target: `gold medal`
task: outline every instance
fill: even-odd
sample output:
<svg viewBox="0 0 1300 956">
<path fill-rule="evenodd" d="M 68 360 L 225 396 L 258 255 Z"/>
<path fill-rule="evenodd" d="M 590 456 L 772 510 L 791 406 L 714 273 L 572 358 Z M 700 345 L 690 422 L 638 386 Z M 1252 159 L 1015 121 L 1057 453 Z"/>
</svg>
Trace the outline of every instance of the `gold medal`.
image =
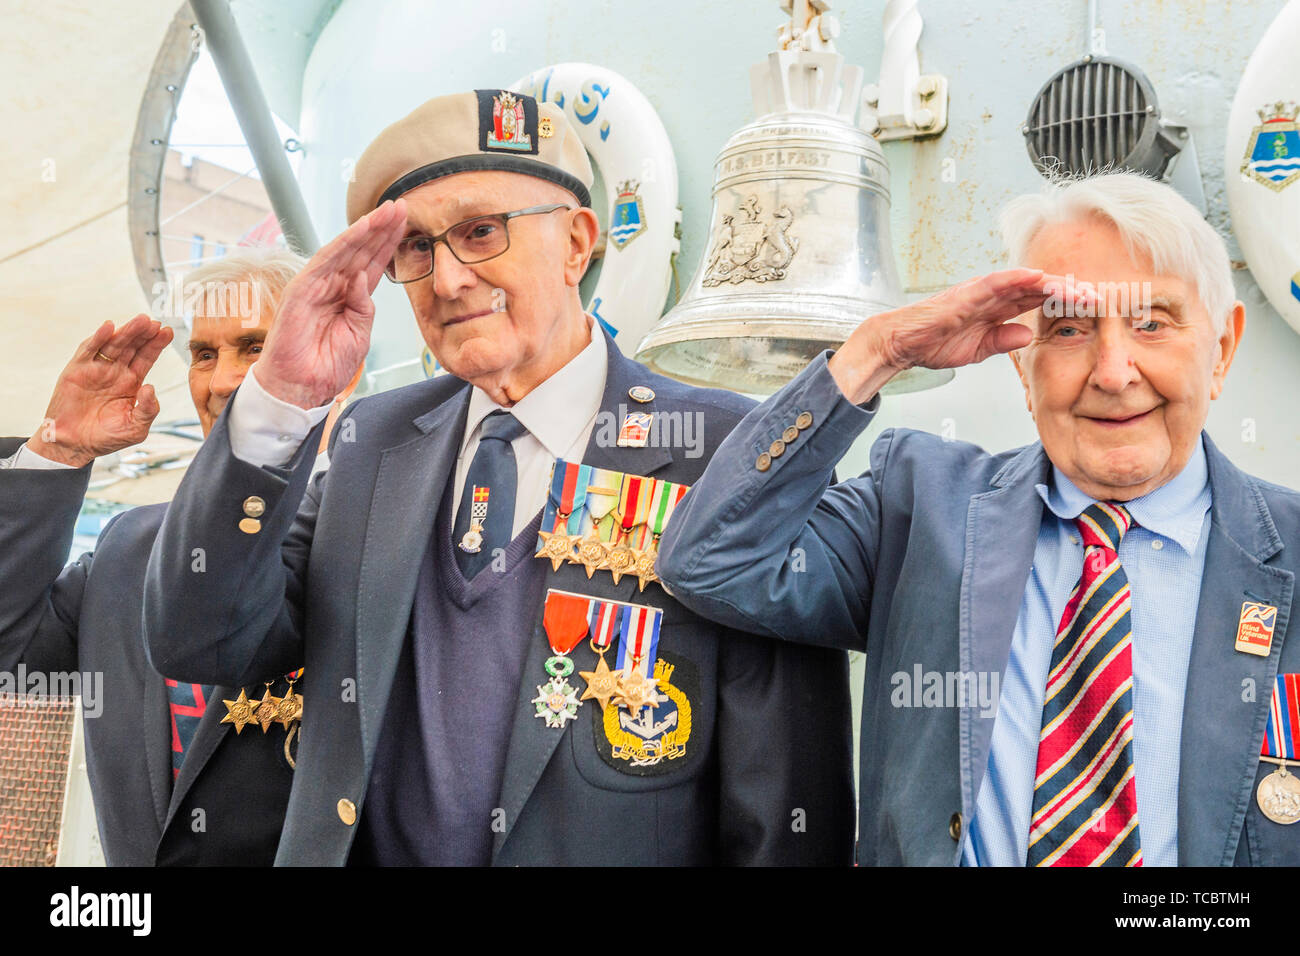
<svg viewBox="0 0 1300 956">
<path fill-rule="evenodd" d="M 608 559 L 610 546 L 601 540 L 597 528 L 593 526 L 588 535 L 580 540 L 577 547 L 576 556 L 569 560 L 582 565 L 586 569 L 587 577 L 591 579 L 595 571 L 605 567 Z"/>
<path fill-rule="evenodd" d="M 608 550 L 604 567 L 611 572 L 614 584 L 618 584 L 623 575 L 631 572 L 636 565 L 637 553 L 625 543 L 620 543 Z"/>
<path fill-rule="evenodd" d="M 646 584 L 658 580 L 654 567 L 657 556 L 657 546 L 653 540 L 648 548 L 638 551 L 633 572 L 639 580 L 638 591 L 644 591 Z"/>
<path fill-rule="evenodd" d="M 560 565 L 568 559 L 572 559 L 575 544 L 581 540 L 579 536 L 566 534 L 559 531 L 554 532 L 538 531 L 539 536 L 543 541 L 541 548 L 536 552 L 535 557 L 549 559 L 552 563 L 553 571 L 558 571 Z"/>
<path fill-rule="evenodd" d="M 266 682 L 263 697 L 256 703 L 253 721 L 261 726 L 263 733 L 267 732 L 270 726 L 275 720 L 280 699 L 271 694 L 272 682 Z"/>
<path fill-rule="evenodd" d="M 234 700 L 223 700 L 228 712 L 219 723 L 233 723 L 237 735 L 241 733 L 243 728 L 246 724 L 255 722 L 255 710 L 257 703 L 248 701 L 245 690 L 241 688 L 238 698 Z"/>
<path fill-rule="evenodd" d="M 622 706 L 626 706 L 634 717 L 644 706 L 657 707 L 657 690 L 658 680 L 654 678 L 647 678 L 638 671 L 633 670 L 630 675 L 622 676 L 619 681 L 618 690 L 619 697 L 617 703 Z"/>
<path fill-rule="evenodd" d="M 592 672 L 580 672 L 580 676 L 588 683 L 580 700 L 596 699 L 603 710 L 607 708 L 611 699 L 619 693 L 619 682 L 617 673 L 609 669 L 604 654 L 604 650 L 601 650 L 596 669 Z"/>
<path fill-rule="evenodd" d="M 295 722 L 300 722 L 303 714 L 304 706 L 304 700 L 303 696 L 294 692 L 293 686 L 302 675 L 304 668 L 285 676 L 288 681 L 288 687 L 285 697 L 280 700 L 276 710 L 275 719 L 288 731 Z"/>
</svg>

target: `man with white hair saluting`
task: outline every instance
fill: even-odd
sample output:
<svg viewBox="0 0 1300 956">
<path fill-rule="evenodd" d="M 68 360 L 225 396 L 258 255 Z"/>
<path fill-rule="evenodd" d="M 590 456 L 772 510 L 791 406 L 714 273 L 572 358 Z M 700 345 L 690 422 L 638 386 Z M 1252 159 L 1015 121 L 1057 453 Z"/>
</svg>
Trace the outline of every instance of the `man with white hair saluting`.
<svg viewBox="0 0 1300 956">
<path fill-rule="evenodd" d="M 1219 396 L 1245 325 L 1223 241 L 1173 189 L 1133 174 L 1116 173 L 1060 184 L 1012 202 L 1003 220 L 1014 269 L 970 281 L 929 299 L 872 317 L 834 354 L 821 357 L 736 427 L 678 511 L 662 543 L 658 571 L 676 598 L 715 620 L 790 641 L 863 649 L 867 655 L 862 731 L 859 861 L 864 864 L 1067 865 L 1300 864 L 1300 779 L 1285 766 L 1295 760 L 1300 648 L 1290 610 L 1300 546 L 1300 495 L 1238 471 L 1203 431 L 1210 401 Z M 870 473 L 827 488 L 832 469 L 879 408 L 879 388 L 902 368 L 964 366 L 1010 351 L 1041 441 L 1000 455 L 912 430 L 886 430 L 872 446 Z M 970 690 L 993 687 L 993 705 Z"/>
<path fill-rule="evenodd" d="M 82 693 L 88 771 L 105 858 L 109 865 L 270 865 L 274 858 L 293 774 L 293 748 L 304 685 L 292 668 L 265 673 L 235 688 L 178 680 L 169 672 L 156 673 L 147 660 L 141 634 L 142 587 L 152 544 L 168 505 L 140 506 L 113 516 L 100 534 L 93 551 L 64 567 L 94 460 L 143 442 L 161 406 L 145 378 L 174 332 L 142 313 L 117 328 L 105 321 L 78 349 L 54 387 L 43 425 L 31 439 L 0 438 L 0 499 L 0 670 L 31 675 L 88 674 L 101 683 L 97 701 Z M 280 294 L 304 261 L 285 249 L 242 250 L 187 273 L 184 298 L 194 309 L 188 337 L 190 395 L 205 437 L 247 372 L 259 360 Z"/>
<path fill-rule="evenodd" d="M 714 448 L 751 404 L 729 393 L 688 388 L 631 363 L 581 305 L 577 290 L 597 237 L 586 154 L 559 108 L 495 88 L 434 98 L 382 132 L 359 159 L 347 200 L 348 230 L 321 250 L 287 291 L 263 359 L 241 388 L 182 485 L 154 550 L 146 591 L 147 642 L 156 665 L 195 680 L 235 680 L 303 660 L 320 692 L 305 715 L 297 775 L 277 860 L 285 864 L 567 864 L 848 863 L 853 830 L 846 665 L 841 652 L 779 645 L 709 624 L 668 598 L 653 579 L 658 536 L 706 459 L 650 439 L 656 418 L 689 416 L 703 428 L 704 451 Z M 406 290 L 424 340 L 450 375 L 361 400 L 346 411 L 334 433 L 328 474 L 308 482 L 315 421 L 366 355 L 374 312 L 369 296 L 384 274 Z M 205 548 L 207 573 L 194 574 L 187 555 Z"/>
</svg>

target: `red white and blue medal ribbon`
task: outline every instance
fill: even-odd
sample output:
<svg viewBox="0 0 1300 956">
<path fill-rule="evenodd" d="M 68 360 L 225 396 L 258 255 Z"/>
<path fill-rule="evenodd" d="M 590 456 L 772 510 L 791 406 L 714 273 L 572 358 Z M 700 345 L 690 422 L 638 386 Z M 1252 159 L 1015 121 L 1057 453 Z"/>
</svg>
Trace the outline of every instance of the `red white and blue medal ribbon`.
<svg viewBox="0 0 1300 956">
<path fill-rule="evenodd" d="M 1276 676 L 1265 734 L 1260 755 L 1287 761 L 1300 761 L 1297 755 L 1300 751 L 1300 674 L 1280 674 Z"/>
<path fill-rule="evenodd" d="M 656 656 L 662 616 L 662 610 L 638 605 L 628 605 L 623 615 L 617 659 L 618 669 L 627 677 L 636 672 L 647 679 L 651 676 Z"/>
<path fill-rule="evenodd" d="M 1260 780 L 1256 793 L 1257 805 L 1266 818 L 1278 824 L 1289 825 L 1300 821 L 1300 777 L 1288 771 L 1288 762 L 1296 762 L 1300 749 L 1297 745 L 1300 734 L 1300 674 L 1278 674 L 1275 679 L 1264 738 L 1261 748 L 1261 760 L 1279 765 L 1277 769 Z"/>
<path fill-rule="evenodd" d="M 599 653 L 604 653 L 611 645 L 615 636 L 620 634 L 623 616 L 629 606 L 619 602 L 592 600 L 589 616 L 589 635 L 593 648 Z"/>
</svg>

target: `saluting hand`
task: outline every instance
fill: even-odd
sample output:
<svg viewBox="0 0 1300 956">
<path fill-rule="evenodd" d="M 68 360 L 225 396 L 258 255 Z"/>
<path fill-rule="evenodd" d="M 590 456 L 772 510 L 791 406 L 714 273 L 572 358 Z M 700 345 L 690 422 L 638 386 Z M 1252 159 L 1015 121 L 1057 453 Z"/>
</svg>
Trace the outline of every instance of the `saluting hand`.
<svg viewBox="0 0 1300 956">
<path fill-rule="evenodd" d="M 867 401 L 887 380 L 903 370 L 918 366 L 935 369 L 952 368 L 978 363 L 993 355 L 1012 351 L 1028 345 L 1034 335 L 1028 326 L 1007 321 L 1039 307 L 1049 298 L 1069 290 L 1078 302 L 1086 300 L 1090 290 L 1038 270 L 1021 268 L 1001 271 L 967 281 L 912 304 L 874 316 L 859 326 L 830 360 L 829 368 L 844 394 L 857 405 Z"/>
<path fill-rule="evenodd" d="M 26 445 L 44 457 L 79 468 L 99 457 L 134 445 L 146 439 L 152 422 L 160 410 L 153 386 L 142 384 L 150 369 L 174 335 L 172 329 L 140 313 L 115 331 L 112 321 L 105 321 L 93 335 L 82 343 L 59 377 L 47 409 L 44 424 Z"/>
<path fill-rule="evenodd" d="M 406 222 L 405 202 L 387 202 L 359 220 L 317 252 L 283 291 L 275 319 L 255 371 L 259 384 L 272 396 L 306 409 L 324 406 L 350 383 L 368 352 L 375 307 L 370 297 L 404 234 Z"/>
</svg>

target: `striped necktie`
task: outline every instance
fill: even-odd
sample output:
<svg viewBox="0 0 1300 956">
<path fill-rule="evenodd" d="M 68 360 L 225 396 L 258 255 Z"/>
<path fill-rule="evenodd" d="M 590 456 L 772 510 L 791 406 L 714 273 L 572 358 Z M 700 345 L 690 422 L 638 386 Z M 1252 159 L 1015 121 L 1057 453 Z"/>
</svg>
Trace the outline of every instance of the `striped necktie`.
<svg viewBox="0 0 1300 956">
<path fill-rule="evenodd" d="M 1141 866 L 1142 860 L 1139 835 L 1133 750 L 1133 687 L 1131 641 L 1131 596 L 1128 580 L 1116 554 L 1121 539 L 1134 522 L 1125 507 L 1095 502 L 1076 520 L 1085 548 L 1082 576 L 1070 597 L 1058 628 L 1047 681 L 1037 762 L 1027 862 L 1031 866 Z"/>
</svg>

